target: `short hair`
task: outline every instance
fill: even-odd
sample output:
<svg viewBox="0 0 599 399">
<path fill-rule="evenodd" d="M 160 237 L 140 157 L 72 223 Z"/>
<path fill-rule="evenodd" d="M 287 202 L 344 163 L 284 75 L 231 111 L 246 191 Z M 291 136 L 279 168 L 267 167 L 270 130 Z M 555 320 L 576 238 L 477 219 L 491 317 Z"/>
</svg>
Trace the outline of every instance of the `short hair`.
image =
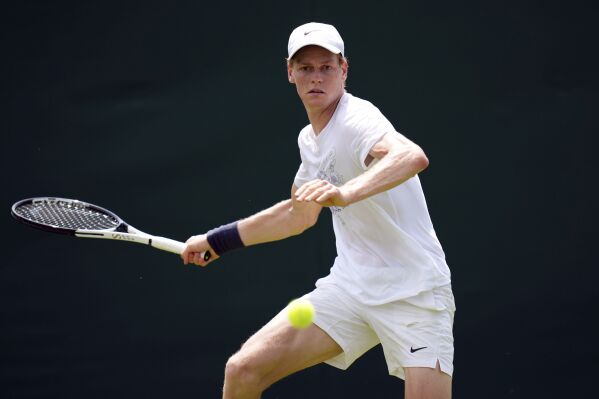
<svg viewBox="0 0 599 399">
<path fill-rule="evenodd" d="M 345 62 L 348 66 L 348 63 L 349 65 L 347 57 L 343 56 L 340 52 L 337 56 L 339 64 L 340 65 Z M 286 58 L 287 63 L 288 65 L 292 65 L 293 63 L 293 57 L 291 58 Z"/>
</svg>

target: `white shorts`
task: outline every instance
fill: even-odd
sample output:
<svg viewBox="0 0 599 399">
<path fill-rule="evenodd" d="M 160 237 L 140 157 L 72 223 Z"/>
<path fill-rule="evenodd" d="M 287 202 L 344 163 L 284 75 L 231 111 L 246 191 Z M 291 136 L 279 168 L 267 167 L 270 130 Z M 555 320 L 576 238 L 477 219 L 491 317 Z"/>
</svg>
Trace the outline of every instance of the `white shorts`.
<svg viewBox="0 0 599 399">
<path fill-rule="evenodd" d="M 405 379 L 404 367 L 424 367 L 435 368 L 438 361 L 443 372 L 451 376 L 453 372 L 453 356 L 454 352 L 452 327 L 455 309 L 454 300 L 450 284 L 433 290 L 437 310 L 423 308 L 404 300 L 378 305 L 367 305 L 360 303 L 335 284 L 324 284 L 304 296 L 312 302 L 316 310 L 314 323 L 328 334 L 343 349 L 343 353 L 325 362 L 340 369 L 346 369 L 356 360 L 374 346 L 381 343 L 390 375 Z"/>
</svg>

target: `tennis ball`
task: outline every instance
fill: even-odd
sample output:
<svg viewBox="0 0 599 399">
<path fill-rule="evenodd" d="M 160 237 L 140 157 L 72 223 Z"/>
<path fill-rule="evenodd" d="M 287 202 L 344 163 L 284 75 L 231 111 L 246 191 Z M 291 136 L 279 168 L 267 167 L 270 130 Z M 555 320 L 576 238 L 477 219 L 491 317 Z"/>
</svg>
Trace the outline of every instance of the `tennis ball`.
<svg viewBox="0 0 599 399">
<path fill-rule="evenodd" d="M 314 307 L 309 300 L 300 298 L 301 299 L 296 299 L 290 302 L 287 311 L 289 321 L 292 326 L 298 329 L 304 329 L 308 327 L 312 324 L 313 318 L 315 311 Z"/>
</svg>

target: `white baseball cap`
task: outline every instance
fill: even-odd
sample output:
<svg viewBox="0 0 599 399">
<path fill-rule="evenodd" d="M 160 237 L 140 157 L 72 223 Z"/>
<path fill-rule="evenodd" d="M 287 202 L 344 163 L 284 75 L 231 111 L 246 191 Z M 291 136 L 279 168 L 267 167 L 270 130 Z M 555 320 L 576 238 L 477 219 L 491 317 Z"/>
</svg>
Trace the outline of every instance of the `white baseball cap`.
<svg viewBox="0 0 599 399">
<path fill-rule="evenodd" d="M 338 31 L 334 26 L 327 24 L 311 22 L 300 26 L 294 29 L 289 38 L 288 47 L 288 56 L 290 60 L 293 57 L 297 51 L 306 46 L 311 45 L 316 45 L 324 48 L 335 54 L 344 54 L 344 43 Z"/>
</svg>

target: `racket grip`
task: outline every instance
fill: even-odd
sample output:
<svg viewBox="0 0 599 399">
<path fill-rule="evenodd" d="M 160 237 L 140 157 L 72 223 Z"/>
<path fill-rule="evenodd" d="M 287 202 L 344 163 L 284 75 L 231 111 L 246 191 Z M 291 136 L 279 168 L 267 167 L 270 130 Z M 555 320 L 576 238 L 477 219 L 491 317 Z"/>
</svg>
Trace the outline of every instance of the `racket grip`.
<svg viewBox="0 0 599 399">
<path fill-rule="evenodd" d="M 185 248 L 186 244 L 181 242 L 170 239 L 163 237 L 159 237 L 153 236 L 149 243 L 152 247 L 177 254 L 181 254 Z"/>
<path fill-rule="evenodd" d="M 151 239 L 150 245 L 155 248 L 181 255 L 180 254 L 185 250 L 186 244 L 181 242 L 170 239 L 163 237 L 156 237 L 156 236 Z M 210 251 L 205 251 L 203 255 L 204 262 L 210 260 L 211 256 Z"/>
</svg>

